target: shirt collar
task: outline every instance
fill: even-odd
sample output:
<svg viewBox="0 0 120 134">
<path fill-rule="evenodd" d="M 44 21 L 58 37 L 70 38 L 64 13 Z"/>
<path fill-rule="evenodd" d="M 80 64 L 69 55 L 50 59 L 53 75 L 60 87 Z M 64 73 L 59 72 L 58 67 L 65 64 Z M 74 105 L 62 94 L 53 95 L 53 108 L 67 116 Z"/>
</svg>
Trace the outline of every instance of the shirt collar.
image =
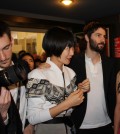
<svg viewBox="0 0 120 134">
<path fill-rule="evenodd" d="M 46 63 L 50 64 L 51 65 L 50 69 L 55 71 L 55 70 L 62 73 L 63 72 L 64 72 L 64 64 L 63 67 L 62 71 L 63 70 L 62 72 L 59 67 L 53 62 L 49 59 L 51 58 L 49 56 L 46 61 Z"/>
<path fill-rule="evenodd" d="M 92 59 L 86 55 L 86 52 L 85 54 L 85 60 L 87 61 L 91 61 L 92 63 Z M 101 54 L 100 57 L 100 61 L 97 63 L 102 63 Z"/>
</svg>

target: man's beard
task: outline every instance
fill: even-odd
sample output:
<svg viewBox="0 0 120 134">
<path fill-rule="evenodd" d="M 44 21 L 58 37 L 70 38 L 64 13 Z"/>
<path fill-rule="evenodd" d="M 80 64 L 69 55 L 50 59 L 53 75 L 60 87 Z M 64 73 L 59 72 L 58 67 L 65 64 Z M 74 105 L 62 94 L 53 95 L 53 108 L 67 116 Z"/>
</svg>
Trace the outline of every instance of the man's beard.
<svg viewBox="0 0 120 134">
<path fill-rule="evenodd" d="M 99 53 L 103 53 L 105 49 L 105 44 L 106 43 L 100 42 L 102 43 L 96 43 L 94 40 L 90 39 L 90 46 L 91 50 L 95 51 Z M 104 47 L 100 48 L 99 49 L 99 44 L 100 44 L 104 45 Z"/>
</svg>

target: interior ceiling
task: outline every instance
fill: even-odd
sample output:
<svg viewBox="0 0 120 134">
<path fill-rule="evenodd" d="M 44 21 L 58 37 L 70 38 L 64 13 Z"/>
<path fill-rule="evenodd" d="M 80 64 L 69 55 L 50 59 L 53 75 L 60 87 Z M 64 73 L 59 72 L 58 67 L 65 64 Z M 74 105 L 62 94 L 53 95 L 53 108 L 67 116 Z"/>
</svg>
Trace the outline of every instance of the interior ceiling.
<svg viewBox="0 0 120 134">
<path fill-rule="evenodd" d="M 31 14 L 32 17 L 35 17 L 37 14 L 37 17 L 42 17 L 47 19 L 47 18 L 52 20 L 54 17 L 54 19 L 58 19 L 60 21 L 72 21 L 77 23 L 82 22 L 80 23 L 88 21 L 105 17 L 115 15 L 120 14 L 120 0 L 74 0 L 74 4 L 69 7 L 63 6 L 60 2 L 60 0 L 1 0 L 0 9 L 0 13 L 8 14 L 13 13 L 17 15 L 23 15 L 24 13 Z M 11 11 L 13 12 L 10 12 Z"/>
</svg>

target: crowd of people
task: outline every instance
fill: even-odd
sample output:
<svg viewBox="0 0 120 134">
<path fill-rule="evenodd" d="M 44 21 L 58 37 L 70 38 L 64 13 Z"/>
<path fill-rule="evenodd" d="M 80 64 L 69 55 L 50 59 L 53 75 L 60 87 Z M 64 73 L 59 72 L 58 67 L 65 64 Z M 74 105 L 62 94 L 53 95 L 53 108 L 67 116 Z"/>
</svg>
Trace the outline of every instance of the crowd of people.
<svg viewBox="0 0 120 134">
<path fill-rule="evenodd" d="M 119 70 L 116 74 L 115 59 L 111 57 L 107 57 L 104 52 L 105 45 L 106 41 L 106 27 L 98 22 L 90 22 L 86 24 L 83 30 L 84 38 L 81 43 L 78 39 L 75 40 L 74 34 L 67 29 L 60 27 L 53 27 L 46 32 L 43 41 L 42 46 L 45 52 L 45 53 L 41 56 L 45 58 L 35 59 L 32 54 L 22 50 L 18 54 L 16 58 L 15 55 L 12 51 L 13 40 L 10 29 L 7 23 L 0 21 L 0 71 L 4 70 L 15 64 L 19 60 L 23 60 L 27 62 L 29 67 L 30 71 L 26 80 L 13 83 L 8 86 L 1 85 L 0 92 L 0 133 L 3 134 L 54 134 L 52 133 L 62 134 L 119 134 L 120 118 L 120 74 Z M 82 43 L 85 45 L 82 52 L 76 47 Z M 75 45 L 77 42 L 77 46 Z M 5 80 L 7 76 L 6 74 Z"/>
</svg>

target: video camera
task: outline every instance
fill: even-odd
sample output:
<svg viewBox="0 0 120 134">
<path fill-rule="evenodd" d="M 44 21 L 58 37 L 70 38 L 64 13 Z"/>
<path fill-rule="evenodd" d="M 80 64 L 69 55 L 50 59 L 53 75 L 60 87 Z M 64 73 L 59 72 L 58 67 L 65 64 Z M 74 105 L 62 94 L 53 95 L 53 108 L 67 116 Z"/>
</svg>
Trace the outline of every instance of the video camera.
<svg viewBox="0 0 120 134">
<path fill-rule="evenodd" d="M 30 69 L 28 63 L 25 61 L 21 60 L 19 61 L 15 64 L 1 71 L 0 72 L 0 87 L 6 87 L 16 83 L 20 81 L 24 81 L 27 80 L 27 76 L 30 71 Z"/>
</svg>

